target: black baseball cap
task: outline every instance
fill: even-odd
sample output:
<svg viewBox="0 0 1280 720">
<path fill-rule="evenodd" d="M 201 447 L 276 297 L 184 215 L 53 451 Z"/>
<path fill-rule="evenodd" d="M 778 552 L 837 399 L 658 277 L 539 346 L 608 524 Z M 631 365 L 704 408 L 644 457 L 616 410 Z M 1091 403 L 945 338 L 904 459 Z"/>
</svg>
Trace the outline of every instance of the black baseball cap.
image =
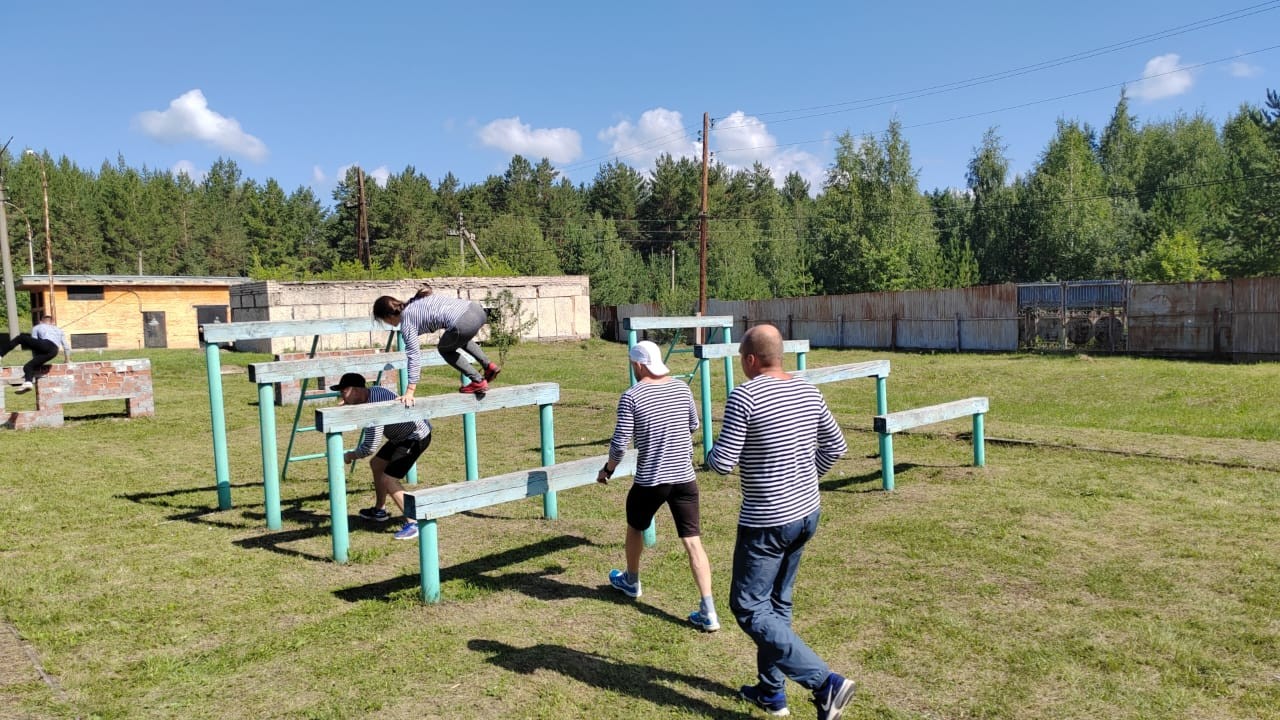
<svg viewBox="0 0 1280 720">
<path fill-rule="evenodd" d="M 344 373 L 338 384 L 329 387 L 331 391 L 340 391 L 345 388 L 352 387 L 358 387 L 362 388 L 366 387 L 366 380 L 364 376 L 358 373 Z"/>
</svg>

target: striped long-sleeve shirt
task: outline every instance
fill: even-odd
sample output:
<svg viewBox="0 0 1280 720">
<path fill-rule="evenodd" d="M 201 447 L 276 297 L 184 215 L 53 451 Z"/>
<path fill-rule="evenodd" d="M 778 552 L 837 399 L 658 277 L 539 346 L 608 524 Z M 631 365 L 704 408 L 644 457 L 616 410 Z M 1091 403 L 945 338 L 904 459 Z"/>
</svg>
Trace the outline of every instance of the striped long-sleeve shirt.
<svg viewBox="0 0 1280 720">
<path fill-rule="evenodd" d="M 685 383 L 669 380 L 661 383 L 639 382 L 623 393 L 618 403 L 616 424 L 610 447 L 609 457 L 615 463 L 621 460 L 630 442 L 634 439 L 638 457 L 634 483 L 647 486 L 682 483 L 696 480 L 692 462 L 692 444 L 691 433 L 700 426 L 692 394 Z"/>
<path fill-rule="evenodd" d="M 742 491 L 739 525 L 749 527 L 775 527 L 806 517 L 820 506 L 818 481 L 847 450 L 846 442 L 821 393 L 805 380 L 794 378 L 785 380 L 761 375 L 734 389 L 726 404 L 722 429 L 708 458 L 710 466 L 721 474 L 728 474 L 735 465 L 739 465 Z"/>
<path fill-rule="evenodd" d="M 352 452 L 357 457 L 362 458 L 373 454 L 385 438 L 386 442 L 397 442 L 407 440 L 416 440 L 425 438 L 431 433 L 431 426 L 427 420 L 419 420 L 414 422 L 396 423 L 384 426 L 368 426 L 363 431 L 361 441 Z M 393 391 L 381 386 L 372 386 L 368 402 L 381 402 L 395 400 L 397 396 Z"/>
<path fill-rule="evenodd" d="M 406 304 L 402 311 L 400 329 L 405 345 L 407 365 L 407 382 L 416 385 L 420 378 L 421 364 L 420 336 L 443 329 L 451 328 L 469 308 L 473 301 L 457 298 L 452 298 L 434 294 Z"/>
</svg>

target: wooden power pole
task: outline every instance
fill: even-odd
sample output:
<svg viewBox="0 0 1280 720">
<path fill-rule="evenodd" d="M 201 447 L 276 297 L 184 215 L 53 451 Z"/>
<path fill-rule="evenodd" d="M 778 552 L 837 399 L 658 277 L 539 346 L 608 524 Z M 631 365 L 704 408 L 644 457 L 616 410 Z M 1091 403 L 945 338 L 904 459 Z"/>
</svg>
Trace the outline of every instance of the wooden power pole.
<svg viewBox="0 0 1280 720">
<path fill-rule="evenodd" d="M 699 288 L 699 314 L 704 316 L 707 312 L 707 263 L 708 241 L 708 183 L 709 161 L 709 139 L 710 121 L 709 114 L 704 112 L 703 120 L 702 143 L 701 201 L 699 219 L 699 239 L 700 243 L 699 260 L 700 267 Z"/>
<path fill-rule="evenodd" d="M 357 240 L 357 257 L 366 270 L 371 268 L 371 257 L 367 221 L 367 205 L 364 187 L 364 174 L 361 168 L 357 167 L 357 186 L 358 192 L 357 215 L 357 226 L 356 230 Z"/>
</svg>

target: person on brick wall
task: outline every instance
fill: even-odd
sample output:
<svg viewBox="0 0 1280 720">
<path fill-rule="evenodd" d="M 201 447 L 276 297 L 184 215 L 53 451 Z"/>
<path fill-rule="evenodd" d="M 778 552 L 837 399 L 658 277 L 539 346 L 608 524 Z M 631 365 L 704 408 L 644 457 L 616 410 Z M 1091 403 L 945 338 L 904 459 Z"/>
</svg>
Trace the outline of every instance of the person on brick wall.
<svg viewBox="0 0 1280 720">
<path fill-rule="evenodd" d="M 400 330 L 404 342 L 407 361 L 408 385 L 399 400 L 407 406 L 412 406 L 417 383 L 420 378 L 421 362 L 420 336 L 444 329 L 437 348 L 446 362 L 467 377 L 469 382 L 460 388 L 460 392 L 482 396 L 501 369 L 486 356 L 475 341 L 475 337 L 487 321 L 485 310 L 479 302 L 435 295 L 430 288 L 424 288 L 406 303 L 386 295 L 379 297 L 373 305 L 373 315 L 379 320 Z M 482 365 L 483 374 L 461 357 L 459 350 L 463 350 Z"/>
<path fill-rule="evenodd" d="M 639 575 L 644 533 L 663 504 L 667 505 L 687 554 L 691 571 L 701 599 L 699 608 L 688 615 L 690 622 L 703 631 L 713 632 L 721 628 L 712 595 L 711 570 L 701 539 L 699 490 L 692 461 L 692 434 L 700 425 L 692 394 L 687 384 L 673 380 L 658 347 L 651 341 L 642 341 L 630 350 L 629 358 L 638 382 L 622 394 L 617 407 L 615 428 L 607 461 L 598 473 L 597 482 L 607 483 L 633 439 L 638 452 L 636 472 L 626 500 L 625 571 L 614 569 L 609 574 L 609 584 L 629 597 L 638 598 L 642 591 Z"/>
<path fill-rule="evenodd" d="M 403 515 L 404 508 L 403 501 L 404 489 L 401 482 L 431 442 L 431 425 L 426 419 L 416 421 L 366 427 L 356 448 L 343 454 L 345 464 L 374 454 L 370 464 L 375 492 L 374 506 L 359 511 L 360 517 L 376 522 L 386 522 L 392 517 L 385 508 L 389 496 Z M 352 405 L 397 399 L 393 391 L 381 386 L 367 387 L 365 377 L 358 373 L 345 373 L 330 390 L 341 393 L 342 405 Z M 394 538 L 401 540 L 415 539 L 418 533 L 417 521 L 407 518 Z"/>
<path fill-rule="evenodd" d="M 21 347 L 31 352 L 32 357 L 23 367 L 23 381 L 16 392 L 23 393 L 30 391 L 34 386 L 34 381 L 41 368 L 55 359 L 60 351 L 64 353 L 66 362 L 70 363 L 70 348 L 63 331 L 54 324 L 52 316 L 46 314 L 41 317 L 40 323 L 35 326 L 30 334 L 21 333 L 9 340 L 0 351 L 0 359 L 16 347 Z"/>
</svg>

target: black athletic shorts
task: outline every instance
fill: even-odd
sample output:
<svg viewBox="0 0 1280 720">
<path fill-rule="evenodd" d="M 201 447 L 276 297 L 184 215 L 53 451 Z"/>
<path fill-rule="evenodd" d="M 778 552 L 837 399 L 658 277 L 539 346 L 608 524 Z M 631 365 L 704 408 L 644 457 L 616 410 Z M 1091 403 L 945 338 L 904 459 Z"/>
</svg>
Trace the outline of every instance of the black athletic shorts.
<svg viewBox="0 0 1280 720">
<path fill-rule="evenodd" d="M 639 530 L 647 529 L 658 509 L 665 503 L 669 506 L 679 538 L 700 537 L 699 489 L 696 480 L 683 483 L 646 486 L 633 484 L 627 496 L 626 505 L 627 524 L 632 528 Z"/>
<path fill-rule="evenodd" d="M 428 434 L 425 438 L 417 440 L 409 440 L 384 443 L 375 456 L 387 461 L 386 474 L 397 479 L 403 479 L 416 462 L 418 458 L 431 444 L 432 435 Z"/>
</svg>

